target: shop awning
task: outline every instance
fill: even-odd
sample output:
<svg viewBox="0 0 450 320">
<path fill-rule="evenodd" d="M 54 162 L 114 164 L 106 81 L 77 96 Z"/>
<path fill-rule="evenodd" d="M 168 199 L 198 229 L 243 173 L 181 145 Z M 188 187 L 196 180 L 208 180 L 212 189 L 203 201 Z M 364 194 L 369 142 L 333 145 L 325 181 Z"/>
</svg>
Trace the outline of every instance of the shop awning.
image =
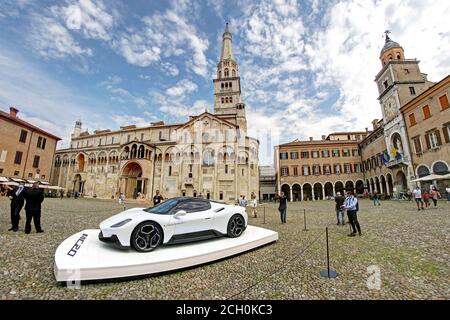
<svg viewBox="0 0 450 320">
<path fill-rule="evenodd" d="M 0 177 L 0 182 L 7 182 L 10 180 L 8 178 L 1 176 Z"/>
</svg>

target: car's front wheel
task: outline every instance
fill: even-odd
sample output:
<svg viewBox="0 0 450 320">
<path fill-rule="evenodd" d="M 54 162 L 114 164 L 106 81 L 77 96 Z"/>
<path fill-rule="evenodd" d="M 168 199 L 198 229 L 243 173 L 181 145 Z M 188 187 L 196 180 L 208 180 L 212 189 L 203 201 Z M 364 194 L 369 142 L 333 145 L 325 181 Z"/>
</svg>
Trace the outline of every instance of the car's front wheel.
<svg viewBox="0 0 450 320">
<path fill-rule="evenodd" d="M 158 224 L 154 222 L 148 221 L 149 222 L 144 222 L 138 225 L 133 231 L 131 237 L 131 243 L 134 249 L 139 252 L 148 252 L 152 251 L 160 245 L 163 241 L 163 233 L 161 228 Z"/>
<path fill-rule="evenodd" d="M 227 231 L 227 235 L 232 238 L 235 238 L 240 236 L 244 231 L 246 229 L 244 217 L 242 215 L 238 214 L 234 214 L 230 219 L 228 223 Z"/>
</svg>

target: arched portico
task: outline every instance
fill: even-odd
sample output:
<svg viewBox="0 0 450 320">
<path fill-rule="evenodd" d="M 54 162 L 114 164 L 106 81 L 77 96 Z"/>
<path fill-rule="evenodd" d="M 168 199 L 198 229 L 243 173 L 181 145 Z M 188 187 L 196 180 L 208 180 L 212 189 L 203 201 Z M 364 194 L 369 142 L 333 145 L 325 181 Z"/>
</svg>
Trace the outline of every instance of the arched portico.
<svg viewBox="0 0 450 320">
<path fill-rule="evenodd" d="M 130 162 L 122 169 L 122 173 L 120 179 L 120 192 L 125 194 L 125 198 L 135 198 L 139 195 L 137 194 L 140 193 L 145 195 L 147 190 L 147 179 L 143 177 L 143 171 L 141 165 L 135 162 Z"/>
</svg>

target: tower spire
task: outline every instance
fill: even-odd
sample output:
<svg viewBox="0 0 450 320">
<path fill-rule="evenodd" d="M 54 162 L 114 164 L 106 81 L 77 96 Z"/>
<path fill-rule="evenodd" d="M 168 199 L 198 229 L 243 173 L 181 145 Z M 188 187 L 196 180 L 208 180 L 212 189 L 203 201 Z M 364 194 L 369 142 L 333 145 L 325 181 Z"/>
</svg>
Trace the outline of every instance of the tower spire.
<svg viewBox="0 0 450 320">
<path fill-rule="evenodd" d="M 235 61 L 235 60 L 232 48 L 232 35 L 229 30 L 229 24 L 227 21 L 223 35 L 222 48 L 220 61 L 227 60 L 231 60 Z"/>
</svg>

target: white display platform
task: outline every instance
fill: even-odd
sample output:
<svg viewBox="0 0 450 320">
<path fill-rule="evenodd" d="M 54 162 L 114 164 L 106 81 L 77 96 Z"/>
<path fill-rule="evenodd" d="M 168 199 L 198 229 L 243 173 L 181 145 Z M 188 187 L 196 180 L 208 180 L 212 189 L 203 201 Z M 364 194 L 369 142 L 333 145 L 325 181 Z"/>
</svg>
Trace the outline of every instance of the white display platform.
<svg viewBox="0 0 450 320">
<path fill-rule="evenodd" d="M 57 281 L 78 281 L 121 278 L 165 272 L 189 267 L 214 261 L 245 252 L 278 240 L 278 233 L 264 228 L 249 226 L 239 238 L 231 238 L 225 237 L 183 244 L 161 246 L 152 252 L 144 253 L 137 252 L 133 249 L 123 250 L 116 248 L 111 244 L 102 242 L 97 238 L 100 230 L 94 229 L 85 230 L 71 236 L 60 244 L 55 253 L 54 275 Z"/>
</svg>

